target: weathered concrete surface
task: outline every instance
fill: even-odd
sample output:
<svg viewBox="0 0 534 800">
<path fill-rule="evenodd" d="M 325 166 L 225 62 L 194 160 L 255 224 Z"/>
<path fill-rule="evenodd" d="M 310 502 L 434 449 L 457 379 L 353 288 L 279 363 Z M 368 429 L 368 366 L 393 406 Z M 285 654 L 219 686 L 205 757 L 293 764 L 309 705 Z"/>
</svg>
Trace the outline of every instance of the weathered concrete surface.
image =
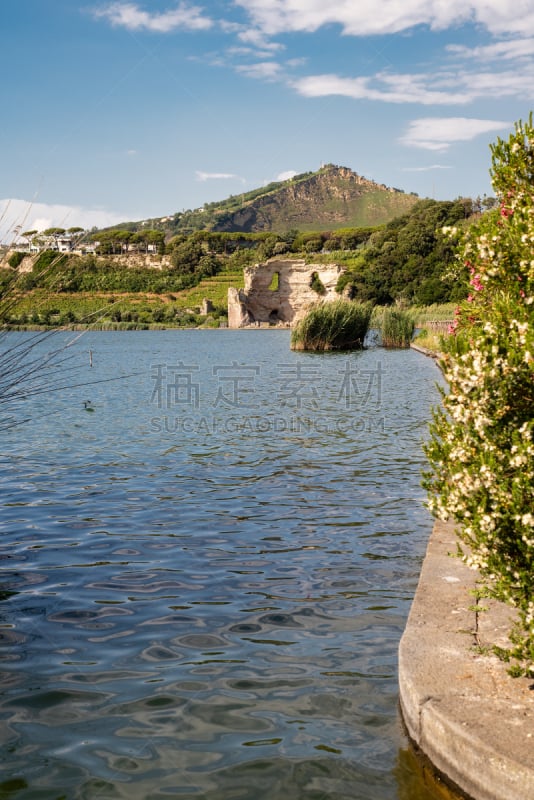
<svg viewBox="0 0 534 800">
<path fill-rule="evenodd" d="M 417 590 L 399 650 L 399 683 L 401 708 L 409 735 L 442 775 L 475 800 L 534 800 L 534 679 L 509 677 L 503 663 L 491 654 L 482 654 L 476 645 L 505 644 L 512 611 L 502 604 L 483 602 L 490 609 L 478 615 L 471 609 L 476 599 L 468 591 L 475 588 L 476 573 L 448 553 L 457 551 L 453 524 L 437 522 L 430 539 Z"/>
<path fill-rule="evenodd" d="M 439 359 L 441 355 L 427 348 L 421 346 L 411 341 L 410 346 L 411 348 L 422 354 L 435 359 Z"/>
<path fill-rule="evenodd" d="M 327 302 L 340 298 L 335 290 L 342 268 L 336 264 L 309 264 L 303 259 L 292 259 L 274 258 L 244 269 L 244 289 L 228 288 L 228 325 L 230 329 L 265 323 L 276 325 L 291 325 L 298 321 L 312 305 L 322 302 Z M 321 295 L 310 286 L 315 272 L 325 292 Z"/>
</svg>

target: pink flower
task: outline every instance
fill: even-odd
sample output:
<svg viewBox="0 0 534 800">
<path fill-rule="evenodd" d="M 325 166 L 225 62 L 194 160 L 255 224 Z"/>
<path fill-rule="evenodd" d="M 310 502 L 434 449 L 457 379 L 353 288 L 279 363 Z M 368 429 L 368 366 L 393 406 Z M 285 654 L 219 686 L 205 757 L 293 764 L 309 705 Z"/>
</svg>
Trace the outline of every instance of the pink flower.
<svg viewBox="0 0 534 800">
<path fill-rule="evenodd" d="M 476 292 L 477 291 L 482 291 L 484 287 L 480 280 L 480 275 L 475 273 L 470 281 L 470 284 Z"/>
</svg>

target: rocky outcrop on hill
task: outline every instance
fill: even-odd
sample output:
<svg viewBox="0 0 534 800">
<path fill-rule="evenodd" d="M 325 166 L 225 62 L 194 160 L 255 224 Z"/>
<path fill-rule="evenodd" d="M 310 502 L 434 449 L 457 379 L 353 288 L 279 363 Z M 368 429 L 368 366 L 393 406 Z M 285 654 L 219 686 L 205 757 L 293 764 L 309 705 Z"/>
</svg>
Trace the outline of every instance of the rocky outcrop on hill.
<svg viewBox="0 0 534 800">
<path fill-rule="evenodd" d="M 364 226 L 382 224 L 408 211 L 418 199 L 415 195 L 405 193 L 374 182 L 344 167 L 329 165 L 307 177 L 288 181 L 271 192 L 260 196 L 231 213 L 224 213 L 213 226 L 213 230 L 231 232 L 255 232 L 273 230 L 303 229 L 309 226 L 315 229 L 334 229 L 344 226 Z"/>
</svg>

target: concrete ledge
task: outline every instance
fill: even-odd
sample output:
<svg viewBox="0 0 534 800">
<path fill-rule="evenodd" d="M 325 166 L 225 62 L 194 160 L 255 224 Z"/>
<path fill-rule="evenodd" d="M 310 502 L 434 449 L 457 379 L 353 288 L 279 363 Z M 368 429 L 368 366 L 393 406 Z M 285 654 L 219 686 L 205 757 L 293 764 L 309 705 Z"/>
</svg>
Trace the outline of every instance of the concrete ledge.
<svg viewBox="0 0 534 800">
<path fill-rule="evenodd" d="M 454 527 L 451 523 L 436 522 L 429 543 L 416 593 L 399 649 L 399 683 L 401 710 L 410 737 L 444 778 L 474 800 L 534 800 L 534 688 L 532 679 L 512 679 L 506 671 L 506 665 L 484 649 L 494 644 L 504 645 L 512 616 L 511 608 L 491 602 L 489 610 L 477 615 L 471 608 L 476 600 L 468 591 L 476 586 L 476 573 L 448 554 L 456 550 Z"/>
<path fill-rule="evenodd" d="M 410 347 L 418 352 L 435 359 L 439 359 L 439 354 L 429 349 L 415 343 L 411 341 Z"/>
</svg>

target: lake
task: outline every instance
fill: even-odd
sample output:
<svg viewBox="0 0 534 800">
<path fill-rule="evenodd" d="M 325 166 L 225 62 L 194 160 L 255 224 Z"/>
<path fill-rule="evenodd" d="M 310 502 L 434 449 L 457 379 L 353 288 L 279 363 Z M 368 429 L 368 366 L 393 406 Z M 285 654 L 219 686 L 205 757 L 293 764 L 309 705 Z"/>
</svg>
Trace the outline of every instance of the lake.
<svg viewBox="0 0 534 800">
<path fill-rule="evenodd" d="M 355 353 L 306 354 L 289 351 L 289 331 L 172 330 L 77 333 L 62 371 L 46 368 L 66 388 L 52 395 L 38 394 L 8 410 L 25 424 L 3 430 L 0 466 L 2 529 L 0 742 L 3 768 L 0 783 L 1 798 L 88 798 L 246 800 L 436 800 L 444 789 L 419 767 L 408 746 L 398 712 L 397 653 L 432 524 L 420 484 L 430 407 L 439 402 L 439 372 L 433 361 L 411 350 L 392 351 L 374 347 Z M 7 334 L 2 347 L 25 335 Z"/>
</svg>

